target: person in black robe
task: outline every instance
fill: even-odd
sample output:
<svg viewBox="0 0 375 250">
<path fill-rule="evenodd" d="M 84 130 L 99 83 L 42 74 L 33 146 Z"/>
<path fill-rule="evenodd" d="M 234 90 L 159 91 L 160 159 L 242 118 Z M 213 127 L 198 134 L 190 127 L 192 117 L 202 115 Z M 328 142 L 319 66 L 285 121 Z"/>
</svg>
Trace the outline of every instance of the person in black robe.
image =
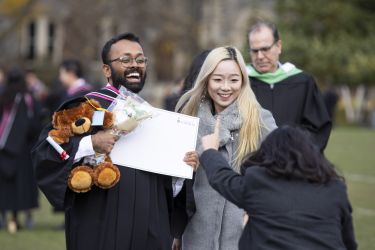
<svg viewBox="0 0 375 250">
<path fill-rule="evenodd" d="M 45 99 L 44 104 L 46 108 L 45 114 L 48 114 L 48 119 L 59 106 L 63 103 L 69 100 L 85 95 L 93 90 L 93 86 L 85 80 L 83 70 L 82 63 L 78 60 L 73 58 L 69 58 L 62 61 L 59 67 L 59 73 L 58 78 L 53 83 L 49 95 Z"/>
<path fill-rule="evenodd" d="M 71 157 L 66 161 L 62 161 L 57 153 L 45 140 L 52 125 L 48 125 L 42 132 L 38 142 L 32 153 L 33 160 L 36 170 L 37 181 L 40 188 L 52 205 L 65 208 L 66 239 L 67 249 L 72 250 L 80 249 L 101 250 L 148 250 L 161 250 L 170 249 L 171 241 L 169 219 L 173 193 L 171 177 L 120 166 L 121 177 L 119 183 L 110 189 L 101 189 L 94 186 L 88 193 L 75 193 L 67 187 L 67 181 L 71 168 L 81 162 L 77 155 L 83 152 L 81 148 L 84 140 L 88 137 L 94 151 L 100 153 L 109 153 L 118 137 L 111 134 L 111 131 L 94 131 L 91 135 L 75 136 L 71 138 L 69 143 L 61 145 Z M 134 34 L 126 33 L 110 39 L 103 47 L 102 54 L 104 76 L 108 79 L 109 84 L 101 90 L 87 94 L 86 97 L 96 99 L 106 109 L 119 94 L 118 88 L 122 85 L 132 92 L 137 93 L 143 88 L 146 76 L 146 59 L 138 38 Z M 58 110 L 76 106 L 87 99 L 82 97 L 65 102 Z M 146 157 L 141 155 L 141 148 L 139 157 Z"/>
<path fill-rule="evenodd" d="M 248 65 L 248 70 L 251 86 L 260 104 L 272 113 L 278 126 L 286 124 L 293 125 L 297 125 L 308 130 L 311 134 L 314 142 L 320 149 L 323 152 L 328 142 L 332 125 L 330 117 L 327 110 L 322 96 L 313 77 L 299 69 L 290 63 L 281 64 L 278 57 L 281 53 L 282 43 L 275 25 L 265 21 L 259 21 L 251 27 L 249 34 L 249 43 L 252 65 Z"/>
<path fill-rule="evenodd" d="M 38 207 L 38 192 L 31 160 L 30 152 L 33 145 L 36 141 L 41 129 L 39 114 L 40 108 L 39 104 L 26 89 L 25 71 L 18 67 L 14 67 L 8 72 L 4 91 L 0 96 L 0 212 L 0 225 L 6 226 L 6 212 L 11 210 L 12 216 L 8 223 L 8 229 L 12 234 L 20 228 L 19 211 L 26 211 L 26 218 L 25 227 L 30 229 L 33 225 L 31 209 Z"/>
</svg>

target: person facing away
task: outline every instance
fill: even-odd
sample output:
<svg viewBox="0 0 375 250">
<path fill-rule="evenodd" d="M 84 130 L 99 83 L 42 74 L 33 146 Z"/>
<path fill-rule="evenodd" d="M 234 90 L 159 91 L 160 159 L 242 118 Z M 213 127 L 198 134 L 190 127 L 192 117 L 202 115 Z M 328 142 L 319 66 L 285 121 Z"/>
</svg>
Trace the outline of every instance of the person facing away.
<svg viewBox="0 0 375 250">
<path fill-rule="evenodd" d="M 270 112 L 262 109 L 251 90 L 246 72 L 246 66 L 240 51 L 233 47 L 219 47 L 211 51 L 207 56 L 198 75 L 193 88 L 182 96 L 176 107 L 181 113 L 198 117 L 200 118 L 198 138 L 213 132 L 216 118 L 220 117 L 222 124 L 220 131 L 220 153 L 226 161 L 235 171 L 239 171 L 239 165 L 245 155 L 250 152 L 256 150 L 261 140 L 272 130 L 276 127 L 275 122 Z M 187 204 L 186 209 L 192 208 L 196 211 L 185 211 L 189 218 L 183 215 L 183 211 L 173 219 L 179 219 L 188 224 L 182 230 L 182 244 L 175 233 L 173 249 L 195 250 L 201 250 L 238 249 L 237 245 L 243 226 L 244 211 L 221 196 L 210 187 L 203 169 L 199 168 L 194 177 L 192 190 L 187 190 L 184 197 L 193 197 L 194 204 Z M 203 152 L 199 139 L 197 145 L 197 153 Z M 176 200 L 183 197 L 185 191 L 181 191 Z"/>
<path fill-rule="evenodd" d="M 34 224 L 32 217 L 31 209 L 38 207 L 38 192 L 30 157 L 30 151 L 33 145 L 36 141 L 41 129 L 40 116 L 40 106 L 27 89 L 24 70 L 18 66 L 10 68 L 5 77 L 5 88 L 2 94 L 0 94 L 0 213 L 0 228 L 7 225 L 9 233 L 15 233 L 19 228 L 24 227 L 31 229 Z M 20 223 L 19 212 L 26 211 L 26 219 L 23 225 Z M 6 224 L 6 212 L 12 211 L 11 219 Z"/>
<path fill-rule="evenodd" d="M 170 249 L 171 240 L 169 226 L 169 213 L 172 197 L 172 184 L 171 177 L 120 166 L 121 177 L 119 183 L 115 186 L 106 190 L 93 187 L 89 192 L 78 194 L 67 188 L 67 180 L 70 170 L 85 156 L 97 153 L 109 153 L 118 137 L 112 134 L 111 130 L 101 131 L 95 130 L 89 135 L 72 137 L 69 143 L 62 146 L 71 157 L 66 161 L 61 161 L 55 151 L 45 140 L 51 124 L 44 129 L 37 144 L 32 153 L 39 186 L 53 206 L 64 207 L 65 215 L 67 249 L 114 250 L 137 250 L 141 249 L 158 250 Z M 141 91 L 145 83 L 147 62 L 142 46 L 138 37 L 131 33 L 125 33 L 108 40 L 102 49 L 103 73 L 108 80 L 108 84 L 103 88 L 95 92 L 90 92 L 86 97 L 95 99 L 106 109 L 119 94 L 119 88 L 123 86 L 135 93 Z M 87 100 L 82 97 L 63 104 L 61 109 L 77 105 Z M 144 157 L 140 148 L 140 157 Z"/>
<path fill-rule="evenodd" d="M 31 68 L 30 68 L 26 70 L 26 82 L 28 91 L 33 95 L 33 97 L 41 103 L 43 103 L 45 99 L 48 95 L 48 91 L 46 86 L 39 78 L 35 71 Z"/>
<path fill-rule="evenodd" d="M 250 29 L 248 35 L 248 39 L 250 51 L 251 63 L 247 68 L 251 86 L 258 100 L 262 107 L 272 112 L 278 126 L 286 124 L 293 125 L 297 125 L 308 130 L 313 135 L 312 138 L 323 153 L 328 141 L 332 125 L 322 96 L 313 77 L 292 64 L 288 62 L 283 64 L 279 62 L 279 57 L 282 51 L 282 42 L 280 38 L 278 30 L 274 24 L 266 21 L 257 21 Z"/>
<path fill-rule="evenodd" d="M 239 250 L 245 250 L 260 249 L 277 250 L 281 249 L 296 250 L 304 249 L 309 250 L 322 249 L 343 250 L 357 249 L 352 220 L 352 210 L 343 178 L 338 175 L 333 166 L 320 152 L 319 148 L 311 142 L 308 134 L 300 129 L 284 125 L 270 133 L 258 150 L 248 155 L 241 167 L 242 174 L 233 171 L 227 162 L 217 150 L 219 144 L 218 129 L 212 134 L 202 138 L 202 143 L 205 150 L 200 157 L 200 162 L 207 175 L 210 185 L 227 199 L 246 211 L 250 216 L 239 242 Z M 215 126 L 220 128 L 220 121 Z"/>
<path fill-rule="evenodd" d="M 83 77 L 83 71 L 81 63 L 76 59 L 65 59 L 61 64 L 59 68 L 59 79 L 63 86 L 65 90 L 65 94 L 62 100 L 63 102 L 71 98 L 82 96 L 88 93 L 92 90 L 92 86 L 86 82 L 86 81 Z"/>
</svg>

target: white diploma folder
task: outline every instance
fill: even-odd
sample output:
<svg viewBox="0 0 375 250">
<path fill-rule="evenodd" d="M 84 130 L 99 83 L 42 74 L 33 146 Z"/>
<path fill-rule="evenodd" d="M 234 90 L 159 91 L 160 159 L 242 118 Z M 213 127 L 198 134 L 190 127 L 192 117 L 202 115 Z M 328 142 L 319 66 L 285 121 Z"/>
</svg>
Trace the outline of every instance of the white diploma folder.
<svg viewBox="0 0 375 250">
<path fill-rule="evenodd" d="M 193 174 L 193 169 L 183 161 L 186 152 L 195 151 L 198 132 L 199 122 L 199 118 L 185 115 L 156 108 L 152 108 L 153 113 L 153 117 L 142 121 L 135 130 L 128 134 L 121 136 L 114 146 L 110 154 L 112 160 L 114 164 L 122 166 L 141 170 L 166 175 L 191 179 Z"/>
</svg>

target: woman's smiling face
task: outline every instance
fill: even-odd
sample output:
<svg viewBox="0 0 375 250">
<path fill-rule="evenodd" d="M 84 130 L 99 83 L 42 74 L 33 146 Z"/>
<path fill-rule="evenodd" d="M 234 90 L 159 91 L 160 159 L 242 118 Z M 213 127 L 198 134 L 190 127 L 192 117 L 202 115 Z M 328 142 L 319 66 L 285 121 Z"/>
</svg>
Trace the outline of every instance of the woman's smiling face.
<svg viewBox="0 0 375 250">
<path fill-rule="evenodd" d="M 208 93 L 213 102 L 216 114 L 221 112 L 227 107 L 233 103 L 239 96 L 242 85 L 242 76 L 241 71 L 236 61 L 232 60 L 222 60 L 216 67 L 208 79 L 208 85 L 207 87 Z"/>
</svg>

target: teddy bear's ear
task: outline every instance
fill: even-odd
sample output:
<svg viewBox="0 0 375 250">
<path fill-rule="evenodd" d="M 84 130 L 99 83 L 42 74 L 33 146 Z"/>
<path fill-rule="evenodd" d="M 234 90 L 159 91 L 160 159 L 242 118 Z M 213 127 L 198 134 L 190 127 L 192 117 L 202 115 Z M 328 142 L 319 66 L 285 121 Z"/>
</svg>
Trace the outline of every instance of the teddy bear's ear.
<svg viewBox="0 0 375 250">
<path fill-rule="evenodd" d="M 79 118 L 73 122 L 71 123 L 71 127 L 74 134 L 83 134 L 89 131 L 91 126 L 91 122 L 89 118 L 85 117 L 80 117 L 82 118 Z"/>
<path fill-rule="evenodd" d="M 63 111 L 58 111 L 54 112 L 52 119 L 52 124 L 55 129 L 59 128 L 61 125 L 61 119 L 63 115 Z"/>
<path fill-rule="evenodd" d="M 92 120 L 93 114 L 95 110 L 96 109 L 87 103 L 83 103 L 81 109 L 81 117 L 86 117 L 90 119 L 91 120 Z"/>
</svg>

